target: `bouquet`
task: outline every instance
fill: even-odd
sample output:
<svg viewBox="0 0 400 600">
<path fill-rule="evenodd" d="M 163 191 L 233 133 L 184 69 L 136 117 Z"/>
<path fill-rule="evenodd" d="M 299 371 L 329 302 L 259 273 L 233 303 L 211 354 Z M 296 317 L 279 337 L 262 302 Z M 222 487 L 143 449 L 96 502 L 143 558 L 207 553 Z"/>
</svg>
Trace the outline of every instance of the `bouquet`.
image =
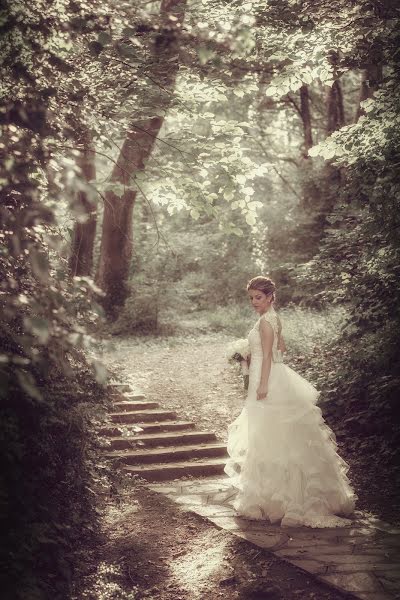
<svg viewBox="0 0 400 600">
<path fill-rule="evenodd" d="M 249 374 L 248 359 L 250 355 L 249 345 L 247 339 L 239 339 L 229 345 L 227 352 L 228 361 L 232 363 L 236 362 L 240 363 L 243 377 L 244 381 L 244 386 L 246 390 L 248 388 Z"/>
</svg>

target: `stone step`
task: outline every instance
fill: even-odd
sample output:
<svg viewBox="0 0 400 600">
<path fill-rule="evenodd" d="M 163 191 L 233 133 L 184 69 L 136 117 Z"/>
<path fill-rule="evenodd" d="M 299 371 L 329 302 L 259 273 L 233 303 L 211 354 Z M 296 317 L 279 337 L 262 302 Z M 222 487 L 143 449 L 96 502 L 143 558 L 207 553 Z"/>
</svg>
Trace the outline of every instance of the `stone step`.
<svg viewBox="0 0 400 600">
<path fill-rule="evenodd" d="M 150 449 L 141 449 L 126 451 L 116 451 L 104 453 L 107 458 L 114 459 L 118 462 L 131 465 L 147 464 L 152 463 L 175 463 L 184 460 L 188 460 L 207 457 L 222 457 L 227 456 L 226 449 L 226 445 L 218 443 L 208 443 L 201 445 L 190 445 L 177 447 Z"/>
<path fill-rule="evenodd" d="M 137 475 L 149 481 L 158 481 L 169 480 L 189 476 L 208 476 L 222 474 L 224 473 L 225 460 L 218 458 L 209 458 L 197 461 L 189 461 L 174 463 L 139 465 L 134 466 L 126 465 L 122 467 L 124 471 L 133 475 Z"/>
<path fill-rule="evenodd" d="M 118 400 L 123 401 L 134 401 L 132 402 L 143 400 L 146 398 L 144 394 L 139 392 L 125 392 L 123 393 L 116 390 L 115 390 L 111 392 L 111 397 Z"/>
<path fill-rule="evenodd" d="M 114 383 L 112 384 L 108 384 L 107 388 L 109 388 L 111 392 L 120 392 L 118 393 L 132 392 L 132 390 L 129 384 L 118 383 Z"/>
<path fill-rule="evenodd" d="M 177 417 L 176 413 L 172 411 L 155 409 L 150 409 L 148 410 L 128 411 L 112 413 L 110 414 L 110 418 L 113 423 L 132 423 L 136 424 L 140 422 L 156 422 L 174 419 Z"/>
<path fill-rule="evenodd" d="M 138 390 L 134 391 L 125 392 L 124 395 L 125 396 L 132 401 L 136 400 L 143 399 L 145 398 L 145 394 L 142 392 Z"/>
<path fill-rule="evenodd" d="M 120 450 L 141 447 L 163 447 L 171 445 L 183 444 L 212 442 L 217 440 L 215 433 L 198 431 L 184 431 L 161 433 L 139 433 L 130 437 L 115 436 L 109 438 L 111 450 Z"/>
<path fill-rule="evenodd" d="M 130 412 L 144 410 L 146 409 L 159 408 L 160 404 L 156 402 L 146 401 L 118 401 L 113 403 L 113 407 L 116 412 Z"/>
<path fill-rule="evenodd" d="M 161 432 L 183 431 L 195 429 L 195 423 L 186 421 L 167 420 L 154 423 L 149 422 L 143 423 L 135 423 L 134 426 L 143 430 L 140 434 L 148 432 L 156 433 Z M 125 430 L 132 431 L 136 439 L 135 429 L 127 423 L 125 427 L 122 423 L 121 427 L 111 425 L 109 426 L 105 426 L 99 429 L 99 435 L 110 437 L 115 436 L 120 436 Z"/>
</svg>

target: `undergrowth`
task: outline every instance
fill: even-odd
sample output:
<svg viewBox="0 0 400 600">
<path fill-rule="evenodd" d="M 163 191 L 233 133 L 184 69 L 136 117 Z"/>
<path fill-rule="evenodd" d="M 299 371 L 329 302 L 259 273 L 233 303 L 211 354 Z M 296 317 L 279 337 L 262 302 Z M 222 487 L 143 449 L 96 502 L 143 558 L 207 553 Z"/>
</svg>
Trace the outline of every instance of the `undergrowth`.
<svg viewBox="0 0 400 600">
<path fill-rule="evenodd" d="M 1 509 L 2 541 L 0 555 L 2 575 L 2 599 L 7 600 L 66 599 L 71 592 L 75 573 L 82 559 L 96 544 L 98 521 L 96 496 L 104 485 L 103 477 L 97 466 L 98 446 L 96 435 L 96 421 L 100 419 L 105 405 L 103 390 L 94 381 L 90 371 L 82 363 L 73 378 L 66 378 L 53 364 L 52 378 L 44 382 L 41 391 L 43 402 L 37 402 L 17 388 L 3 400 L 2 415 L 3 432 L 0 443 L 4 464 L 1 476 Z"/>
</svg>

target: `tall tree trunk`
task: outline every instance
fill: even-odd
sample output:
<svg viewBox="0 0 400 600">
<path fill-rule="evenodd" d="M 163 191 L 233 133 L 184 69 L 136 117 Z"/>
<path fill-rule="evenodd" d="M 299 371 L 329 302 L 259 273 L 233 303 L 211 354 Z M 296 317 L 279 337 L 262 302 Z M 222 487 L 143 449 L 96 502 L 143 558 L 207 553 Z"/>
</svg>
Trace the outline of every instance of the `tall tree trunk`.
<svg viewBox="0 0 400 600">
<path fill-rule="evenodd" d="M 319 203 L 320 190 L 316 184 L 313 169 L 313 163 L 311 158 L 308 153 L 313 144 L 312 126 L 312 122 L 310 106 L 309 87 L 304 84 L 300 89 L 300 101 L 299 114 L 301 118 L 303 129 L 303 141 L 301 158 L 300 162 L 300 166 L 302 174 L 301 181 L 301 206 L 306 210 L 315 211 L 315 206 Z"/>
<path fill-rule="evenodd" d="M 93 264 L 93 252 L 97 221 L 97 208 L 88 197 L 86 191 L 79 191 L 77 195 L 77 199 L 81 209 L 83 209 L 85 218 L 83 222 L 76 220 L 74 227 L 69 266 L 72 276 L 91 276 Z M 81 149 L 78 163 L 84 180 L 88 182 L 94 180 L 96 175 L 95 162 L 95 154 L 89 132 L 85 132 L 81 144 Z"/>
<path fill-rule="evenodd" d="M 362 76 L 360 89 L 359 102 L 356 113 L 355 117 L 355 121 L 358 121 L 359 117 L 364 114 L 362 109 L 360 105 L 363 101 L 371 97 L 378 88 L 382 80 L 383 75 L 382 72 L 382 65 L 374 65 L 371 64 L 362 72 Z"/>
<path fill-rule="evenodd" d="M 327 135 L 329 135 L 342 127 L 345 123 L 345 121 L 342 88 L 339 80 L 335 80 L 333 84 L 329 89 L 327 95 Z"/>
<path fill-rule="evenodd" d="M 309 89 L 307 85 L 303 85 L 300 89 L 300 109 L 301 117 L 303 125 L 304 141 L 303 148 L 303 154 L 304 158 L 309 159 L 308 152 L 313 145 L 312 129 L 311 116 L 310 106 Z"/>
<path fill-rule="evenodd" d="M 341 169 L 327 162 L 324 168 L 324 185 L 323 200 L 319 217 L 322 229 L 325 225 L 327 216 L 332 210 L 337 200 L 342 182 L 342 174 Z M 333 84 L 328 90 L 326 98 L 327 121 L 326 130 L 327 137 L 345 125 L 345 119 L 342 88 L 340 80 L 336 79 Z"/>
<path fill-rule="evenodd" d="M 137 193 L 137 189 L 131 189 L 135 173 L 144 170 L 144 164 L 150 155 L 165 118 L 158 116 L 144 121 L 134 121 L 130 123 L 128 134 L 123 144 L 111 176 L 111 183 L 120 184 L 124 187 L 122 195 L 112 189 L 106 190 L 99 264 L 96 280 L 105 294 L 102 303 L 109 320 L 115 319 L 129 292 L 128 281 L 133 248 L 132 231 L 133 210 Z M 179 66 L 179 57 L 181 29 L 185 14 L 186 0 L 162 0 L 160 11 L 161 26 L 154 40 L 148 78 L 159 86 L 157 101 L 158 107 L 165 113 L 171 102 Z"/>
</svg>

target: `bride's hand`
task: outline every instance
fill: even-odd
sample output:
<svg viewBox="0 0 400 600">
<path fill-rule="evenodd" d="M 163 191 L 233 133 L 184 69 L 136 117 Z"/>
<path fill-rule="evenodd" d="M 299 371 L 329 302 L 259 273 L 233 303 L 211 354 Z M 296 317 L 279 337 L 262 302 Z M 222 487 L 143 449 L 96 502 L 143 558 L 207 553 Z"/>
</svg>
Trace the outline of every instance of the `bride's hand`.
<svg viewBox="0 0 400 600">
<path fill-rule="evenodd" d="M 259 386 L 259 387 L 257 390 L 257 400 L 265 400 L 267 396 L 268 391 L 266 386 Z"/>
</svg>

